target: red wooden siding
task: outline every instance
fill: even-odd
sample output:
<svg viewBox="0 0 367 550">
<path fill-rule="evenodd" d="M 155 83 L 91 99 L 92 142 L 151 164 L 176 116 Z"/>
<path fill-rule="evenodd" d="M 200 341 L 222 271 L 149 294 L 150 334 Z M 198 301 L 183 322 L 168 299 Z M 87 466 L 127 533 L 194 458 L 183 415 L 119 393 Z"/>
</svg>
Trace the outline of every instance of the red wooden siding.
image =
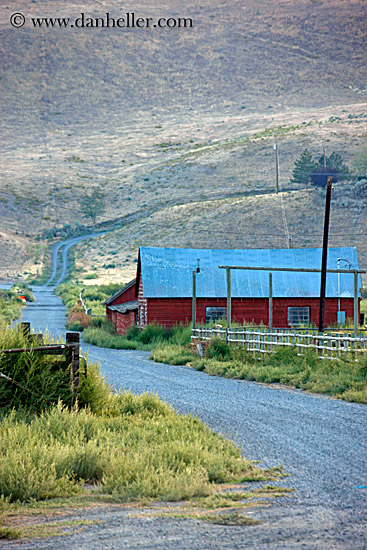
<svg viewBox="0 0 367 550">
<path fill-rule="evenodd" d="M 141 322 L 141 326 L 151 323 L 159 324 L 168 327 L 183 323 L 191 323 L 192 311 L 192 302 L 190 298 L 175 299 L 161 298 L 163 299 L 149 298 L 146 301 L 147 318 L 145 322 Z M 267 299 L 233 298 L 232 303 L 232 321 L 240 323 L 252 322 L 258 324 L 263 323 L 268 326 L 269 319 Z M 318 325 L 319 317 L 319 298 L 273 298 L 273 327 L 288 327 L 288 307 L 310 307 L 310 319 L 313 324 Z M 197 298 L 197 324 L 205 326 L 206 316 L 206 307 L 226 307 L 226 299 L 213 299 Z M 325 320 L 325 326 L 336 324 L 337 320 L 337 309 L 338 299 L 326 299 Z M 353 318 L 353 299 L 341 299 L 341 310 L 346 312 L 346 317 Z"/>
<path fill-rule="evenodd" d="M 116 327 L 116 331 L 118 335 L 122 335 L 126 334 L 127 329 L 136 323 L 136 312 L 134 311 L 129 311 L 123 314 L 116 312 L 116 321 L 115 323 Z"/>
<path fill-rule="evenodd" d="M 136 299 L 135 291 L 136 293 L 136 281 L 133 285 L 123 292 L 110 303 L 111 304 L 106 305 L 106 313 L 107 317 L 111 322 L 117 326 L 117 317 L 118 313 L 114 312 L 109 309 L 110 307 L 132 301 Z"/>
<path fill-rule="evenodd" d="M 134 284 L 109 304 L 109 306 L 112 306 L 117 305 L 136 300 L 135 290 L 136 288 L 136 281 Z"/>
</svg>

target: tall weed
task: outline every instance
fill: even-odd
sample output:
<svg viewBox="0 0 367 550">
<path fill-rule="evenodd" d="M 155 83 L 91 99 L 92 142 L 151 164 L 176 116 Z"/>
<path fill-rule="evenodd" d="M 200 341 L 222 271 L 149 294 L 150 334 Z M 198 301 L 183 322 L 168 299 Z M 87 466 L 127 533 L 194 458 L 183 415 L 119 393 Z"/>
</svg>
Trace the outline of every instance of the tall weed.
<svg viewBox="0 0 367 550">
<path fill-rule="evenodd" d="M 61 403 L 37 416 L 31 417 L 22 413 L 13 411 L 2 418 L 0 426 L 0 493 L 10 501 L 24 501 L 45 499 L 75 494 L 80 491 L 85 481 L 100 482 L 103 492 L 110 494 L 117 500 L 125 501 L 144 498 L 157 498 L 177 500 L 193 496 L 210 494 L 213 490 L 213 483 L 230 482 L 242 477 L 258 476 L 259 470 L 249 462 L 242 458 L 239 449 L 231 442 L 213 433 L 198 419 L 180 415 L 153 395 L 147 394 L 139 396 L 127 392 L 108 395 L 98 415 L 87 409 L 74 408 L 68 409 Z"/>
</svg>

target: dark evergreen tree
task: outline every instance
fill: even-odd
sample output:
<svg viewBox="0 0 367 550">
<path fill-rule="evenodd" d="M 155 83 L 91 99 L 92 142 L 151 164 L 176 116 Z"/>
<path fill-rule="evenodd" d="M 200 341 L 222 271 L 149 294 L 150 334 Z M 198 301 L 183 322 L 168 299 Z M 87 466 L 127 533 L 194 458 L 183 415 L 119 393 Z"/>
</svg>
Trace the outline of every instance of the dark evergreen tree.
<svg viewBox="0 0 367 550">
<path fill-rule="evenodd" d="M 348 166 L 345 165 L 342 158 L 340 154 L 334 151 L 328 158 L 326 155 L 326 168 L 330 168 L 334 170 L 338 173 L 339 179 L 343 179 L 349 175 L 349 171 Z M 324 156 L 322 155 L 318 160 L 318 167 L 323 168 L 324 164 Z"/>
<path fill-rule="evenodd" d="M 325 158 L 325 167 L 324 164 L 324 155 L 321 155 L 318 160 L 315 170 L 311 173 L 311 181 L 313 185 L 322 187 L 326 187 L 328 178 L 331 177 L 333 178 L 333 182 L 335 183 L 339 180 L 346 179 L 349 175 L 349 170 L 347 166 L 343 164 L 343 160 L 340 154 L 334 151 L 329 157 L 327 155 Z"/>
<path fill-rule="evenodd" d="M 310 177 L 312 173 L 317 167 L 317 163 L 313 160 L 312 155 L 308 149 L 305 149 L 302 154 L 300 158 L 295 162 L 295 166 L 292 174 L 291 183 L 295 183 L 306 184 L 310 181 Z"/>
</svg>

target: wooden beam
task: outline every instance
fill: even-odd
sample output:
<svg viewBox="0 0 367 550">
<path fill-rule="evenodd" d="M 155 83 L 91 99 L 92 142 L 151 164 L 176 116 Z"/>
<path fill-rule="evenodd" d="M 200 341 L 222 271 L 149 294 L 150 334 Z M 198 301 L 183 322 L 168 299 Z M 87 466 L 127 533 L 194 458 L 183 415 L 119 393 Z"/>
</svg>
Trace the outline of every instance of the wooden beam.
<svg viewBox="0 0 367 550">
<path fill-rule="evenodd" d="M 269 272 L 269 329 L 272 330 L 273 326 L 273 295 L 272 274 L 273 273 Z"/>
<path fill-rule="evenodd" d="M 227 268 L 226 272 L 227 292 L 227 329 L 231 329 L 231 272 L 230 268 Z"/>
<path fill-rule="evenodd" d="M 236 266 L 220 265 L 219 268 L 224 269 L 237 269 L 257 271 L 271 271 L 286 272 L 317 273 L 321 273 L 321 269 L 296 268 L 284 268 L 268 267 L 264 267 L 256 266 L 258 267 L 248 266 Z M 363 274 L 367 273 L 367 269 L 326 269 L 327 273 L 348 273 L 352 274 L 357 273 Z"/>
<path fill-rule="evenodd" d="M 192 272 L 192 290 L 193 294 L 192 299 L 192 328 L 195 329 L 196 327 L 196 270 Z"/>
<path fill-rule="evenodd" d="M 358 293 L 359 295 L 358 288 L 358 274 L 356 271 L 354 274 L 354 338 L 358 338 L 359 321 L 358 310 Z"/>
</svg>

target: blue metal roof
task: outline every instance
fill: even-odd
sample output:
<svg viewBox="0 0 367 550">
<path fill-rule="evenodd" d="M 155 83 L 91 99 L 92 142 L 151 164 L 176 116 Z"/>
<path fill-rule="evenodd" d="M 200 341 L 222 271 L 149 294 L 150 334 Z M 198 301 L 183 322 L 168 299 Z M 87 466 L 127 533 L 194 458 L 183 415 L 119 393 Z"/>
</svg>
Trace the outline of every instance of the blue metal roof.
<svg viewBox="0 0 367 550">
<path fill-rule="evenodd" d="M 141 267 L 144 296 L 148 298 L 175 298 L 192 297 L 192 271 L 196 269 L 198 259 L 200 259 L 200 272 L 197 276 L 197 297 L 226 297 L 226 274 L 224 269 L 218 269 L 219 265 L 267 267 L 281 267 L 321 269 L 322 249 L 246 249 L 242 250 L 228 249 L 200 249 L 141 247 L 140 252 Z M 320 273 L 273 272 L 273 297 L 318 297 L 320 293 Z M 232 297 L 266 298 L 269 296 L 267 271 L 232 270 Z M 341 274 L 338 285 L 338 274 L 327 274 L 326 297 L 354 297 L 354 274 Z M 337 248 L 329 248 L 327 268 L 337 269 L 337 258 L 347 259 L 353 268 L 359 268 L 356 247 L 341 247 Z M 340 269 L 350 268 L 344 262 L 340 262 Z"/>
</svg>

